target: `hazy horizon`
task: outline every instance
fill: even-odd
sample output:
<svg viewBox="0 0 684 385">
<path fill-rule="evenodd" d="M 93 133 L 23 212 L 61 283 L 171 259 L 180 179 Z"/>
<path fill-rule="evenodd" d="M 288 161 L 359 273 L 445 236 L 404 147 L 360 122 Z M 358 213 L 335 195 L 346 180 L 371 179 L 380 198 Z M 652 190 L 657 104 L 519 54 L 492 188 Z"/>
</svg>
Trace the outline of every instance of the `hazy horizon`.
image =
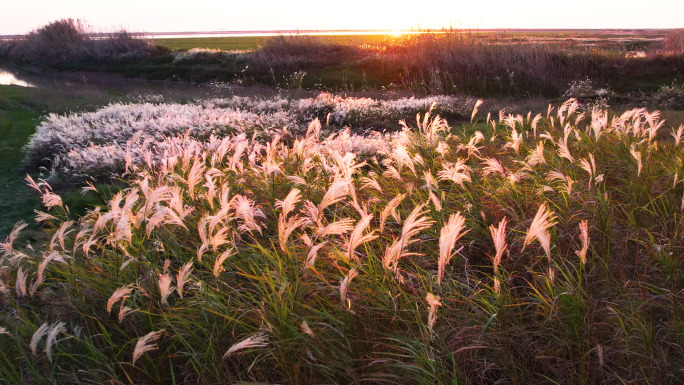
<svg viewBox="0 0 684 385">
<path fill-rule="evenodd" d="M 491 0 L 485 8 L 475 3 L 459 4 L 452 1 L 440 0 L 422 4 L 420 8 L 389 2 L 349 0 L 342 5 L 321 6 L 320 2 L 302 0 L 285 3 L 269 0 L 258 3 L 233 3 L 203 0 L 188 3 L 177 0 L 144 2 L 129 0 L 122 0 L 115 3 L 102 3 L 80 0 L 65 0 L 60 2 L 32 1 L 17 2 L 3 5 L 3 12 L 0 16 L 0 35 L 24 34 L 52 21 L 64 18 L 81 19 L 95 30 L 104 31 L 123 29 L 136 32 L 155 32 L 263 31 L 286 30 L 389 30 L 419 28 L 437 29 L 450 27 L 480 29 L 664 29 L 684 27 L 681 16 L 684 12 L 684 1 L 677 4 L 664 0 L 652 0 L 647 7 L 640 1 L 602 1 L 576 0 L 571 8 L 563 3 L 550 4 L 541 0 L 517 1 L 512 8 L 511 3 L 500 0 Z"/>
</svg>

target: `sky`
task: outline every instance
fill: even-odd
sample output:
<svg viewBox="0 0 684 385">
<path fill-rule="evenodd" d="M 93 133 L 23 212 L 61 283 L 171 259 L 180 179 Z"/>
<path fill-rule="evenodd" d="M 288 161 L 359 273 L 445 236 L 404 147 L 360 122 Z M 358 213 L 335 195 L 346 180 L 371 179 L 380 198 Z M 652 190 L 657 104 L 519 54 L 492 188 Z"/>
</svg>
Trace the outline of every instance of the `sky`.
<svg viewBox="0 0 684 385">
<path fill-rule="evenodd" d="M 477 29 L 504 28 L 684 28 L 684 0 L 579 0 L 569 1 L 547 0 L 499 0 L 475 1 L 449 0 L 401 1 L 345 0 L 341 1 L 309 0 L 255 0 L 249 1 L 189 0 L 2 0 L 0 7 L 0 35 L 23 34 L 57 19 L 66 18 L 81 19 L 98 31 L 110 31 L 123 28 L 132 32 L 240 31 L 309 29 L 318 30 L 345 29 L 395 29 L 456 27 Z"/>
</svg>

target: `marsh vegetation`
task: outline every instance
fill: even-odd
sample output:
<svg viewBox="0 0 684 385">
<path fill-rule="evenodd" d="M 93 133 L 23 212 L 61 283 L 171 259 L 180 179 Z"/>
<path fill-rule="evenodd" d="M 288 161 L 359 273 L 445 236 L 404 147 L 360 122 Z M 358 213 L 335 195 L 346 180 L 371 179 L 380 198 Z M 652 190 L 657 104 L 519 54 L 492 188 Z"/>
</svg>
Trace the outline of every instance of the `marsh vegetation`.
<svg viewBox="0 0 684 385">
<path fill-rule="evenodd" d="M 681 383 L 684 358 L 684 133 L 681 114 L 681 85 L 669 79 L 646 93 L 625 95 L 625 89 L 640 87 L 617 75 L 649 70 L 668 79 L 680 70 L 662 70 L 682 59 L 682 51 L 655 50 L 642 57 L 551 48 L 544 45 L 483 42 L 480 36 L 415 36 L 382 49 L 346 45 L 332 52 L 329 43 L 280 38 L 246 54 L 199 49 L 137 59 L 139 69 L 156 59 L 167 68 L 228 68 L 229 63 L 249 64 L 249 71 L 241 72 L 243 85 L 260 69 L 268 70 L 278 89 L 209 84 L 184 92 L 97 87 L 92 83 L 56 89 L 0 86 L 0 118 L 3 178 L 11 184 L 1 200 L 18 193 L 27 206 L 2 220 L 7 235 L 0 247 L 0 383 L 210 384 L 229 383 L 418 383 L 422 384 L 559 383 Z M 405 83 L 399 90 L 338 93 L 307 82 L 342 59 L 389 74 L 400 61 Z M 489 79 L 507 69 L 515 73 L 512 84 L 491 86 Z M 543 95 L 550 89 L 555 97 L 520 100 L 509 95 Z M 307 74 L 279 83 L 277 71 Z M 480 93 L 506 94 L 508 98 L 478 99 Z M 663 112 L 630 104 L 667 108 Z"/>
</svg>

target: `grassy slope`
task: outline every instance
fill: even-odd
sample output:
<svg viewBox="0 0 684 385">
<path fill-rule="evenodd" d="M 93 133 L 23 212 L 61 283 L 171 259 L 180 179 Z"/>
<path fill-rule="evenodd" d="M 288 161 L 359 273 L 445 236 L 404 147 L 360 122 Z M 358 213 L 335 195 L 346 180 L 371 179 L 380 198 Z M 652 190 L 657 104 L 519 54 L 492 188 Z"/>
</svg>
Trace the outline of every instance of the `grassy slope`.
<svg viewBox="0 0 684 385">
<path fill-rule="evenodd" d="M 40 203 L 36 195 L 30 194 L 29 189 L 23 180 L 23 175 L 19 171 L 23 154 L 21 149 L 33 132 L 42 112 L 27 102 L 32 91 L 14 86 L 0 86 L 0 178 L 2 182 L 0 186 L 0 236 L 8 233 L 17 221 L 30 217 L 34 210 Z"/>
</svg>

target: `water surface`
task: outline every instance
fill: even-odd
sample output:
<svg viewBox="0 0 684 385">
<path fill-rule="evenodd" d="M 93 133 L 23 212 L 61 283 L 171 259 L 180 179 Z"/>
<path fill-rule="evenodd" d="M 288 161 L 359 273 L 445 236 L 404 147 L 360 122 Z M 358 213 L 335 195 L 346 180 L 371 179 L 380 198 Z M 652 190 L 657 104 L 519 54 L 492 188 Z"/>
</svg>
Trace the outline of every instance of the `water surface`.
<svg viewBox="0 0 684 385">
<path fill-rule="evenodd" d="M 4 69 L 0 67 L 0 85 L 15 85 L 23 87 L 32 87 L 30 88 L 37 87 L 33 83 L 17 78 L 15 74 Z"/>
</svg>

